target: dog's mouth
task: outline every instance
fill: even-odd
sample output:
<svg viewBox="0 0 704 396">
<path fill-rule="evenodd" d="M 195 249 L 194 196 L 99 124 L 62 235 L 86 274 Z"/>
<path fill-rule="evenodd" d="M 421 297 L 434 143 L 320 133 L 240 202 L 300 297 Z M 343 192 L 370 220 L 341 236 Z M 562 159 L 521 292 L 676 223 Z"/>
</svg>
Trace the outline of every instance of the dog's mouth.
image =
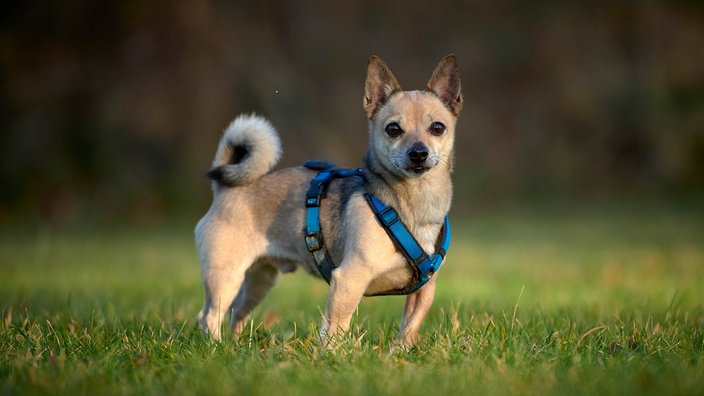
<svg viewBox="0 0 704 396">
<path fill-rule="evenodd" d="M 423 164 L 413 164 L 407 168 L 406 169 L 407 171 L 416 175 L 420 175 L 428 171 L 431 167 L 429 167 Z"/>
<path fill-rule="evenodd" d="M 437 165 L 438 161 L 434 158 L 430 158 L 420 161 L 414 161 L 402 156 L 396 156 L 391 158 L 391 162 L 395 168 L 407 177 L 418 177 L 425 174 Z"/>
</svg>

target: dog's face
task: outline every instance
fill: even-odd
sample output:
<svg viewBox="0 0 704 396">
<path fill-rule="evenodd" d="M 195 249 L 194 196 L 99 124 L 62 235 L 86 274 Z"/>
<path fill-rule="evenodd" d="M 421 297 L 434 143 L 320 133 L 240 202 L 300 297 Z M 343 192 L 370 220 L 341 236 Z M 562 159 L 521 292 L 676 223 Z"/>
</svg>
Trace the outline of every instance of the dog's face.
<svg viewBox="0 0 704 396">
<path fill-rule="evenodd" d="M 381 166 L 391 173 L 401 178 L 414 178 L 423 176 L 440 164 L 451 169 L 452 163 L 455 127 L 457 118 L 462 105 L 462 100 L 458 68 L 454 56 L 448 56 L 440 62 L 428 83 L 428 91 L 402 91 L 395 78 L 381 59 L 374 57 L 369 61 L 365 90 L 364 106 L 369 117 L 370 149 Z"/>
<path fill-rule="evenodd" d="M 432 94 L 427 92 L 413 91 L 409 92 L 399 92 L 392 96 L 386 104 L 380 108 L 370 121 L 371 146 L 386 169 L 399 176 L 404 178 L 421 176 L 442 162 L 450 164 L 453 153 L 454 130 L 456 117 Z"/>
</svg>

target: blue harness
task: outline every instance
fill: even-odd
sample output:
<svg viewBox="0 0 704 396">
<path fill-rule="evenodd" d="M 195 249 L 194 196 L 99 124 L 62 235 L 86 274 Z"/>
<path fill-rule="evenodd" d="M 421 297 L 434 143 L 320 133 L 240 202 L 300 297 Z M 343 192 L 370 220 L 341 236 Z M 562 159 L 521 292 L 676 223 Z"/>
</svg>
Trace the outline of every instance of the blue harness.
<svg viewBox="0 0 704 396">
<path fill-rule="evenodd" d="M 365 193 L 364 196 L 375 216 L 397 248 L 405 257 L 413 272 L 413 277 L 407 286 L 399 290 L 385 292 L 377 295 L 410 294 L 416 291 L 428 282 L 441 265 L 443 261 L 450 243 L 450 229 L 449 220 L 447 216 L 438 239 L 440 245 L 432 255 L 428 255 L 413 236 L 400 218 L 397 211 L 392 207 L 385 204 L 370 193 Z M 352 169 L 339 169 L 328 163 L 315 161 L 307 161 L 303 166 L 320 172 L 311 180 L 309 189 L 306 195 L 306 230 L 305 243 L 315 262 L 319 272 L 326 281 L 330 284 L 332 272 L 336 267 L 327 250 L 323 241 L 319 217 L 321 200 L 325 197 L 328 186 L 333 179 L 354 176 L 364 177 L 362 168 Z"/>
</svg>

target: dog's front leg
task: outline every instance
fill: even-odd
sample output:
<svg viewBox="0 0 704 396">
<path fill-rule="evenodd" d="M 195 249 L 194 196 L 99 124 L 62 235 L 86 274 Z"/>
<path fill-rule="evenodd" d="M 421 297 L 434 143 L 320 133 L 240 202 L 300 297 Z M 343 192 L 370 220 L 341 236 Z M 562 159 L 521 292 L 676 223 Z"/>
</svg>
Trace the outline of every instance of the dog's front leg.
<svg viewBox="0 0 704 396">
<path fill-rule="evenodd" d="M 350 321 L 362 298 L 369 282 L 357 272 L 351 269 L 356 267 L 349 262 L 332 272 L 331 286 L 322 325 L 320 331 L 320 337 L 322 342 L 326 347 L 330 348 L 334 347 L 335 342 L 349 330 Z"/>
<path fill-rule="evenodd" d="M 425 285 L 415 292 L 407 296 L 399 335 L 399 342 L 404 344 L 410 346 L 416 343 L 418 339 L 418 334 L 421 323 L 427 314 L 433 302 L 435 293 L 435 277 L 432 277 Z"/>
</svg>

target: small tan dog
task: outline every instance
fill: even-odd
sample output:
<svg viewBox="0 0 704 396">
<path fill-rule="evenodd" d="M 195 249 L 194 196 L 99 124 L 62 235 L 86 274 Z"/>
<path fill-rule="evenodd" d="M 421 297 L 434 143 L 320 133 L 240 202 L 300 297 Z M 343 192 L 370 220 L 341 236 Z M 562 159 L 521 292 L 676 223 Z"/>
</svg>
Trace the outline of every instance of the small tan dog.
<svg viewBox="0 0 704 396">
<path fill-rule="evenodd" d="M 370 142 L 363 167 L 355 175 L 331 180 L 319 208 L 319 224 L 331 262 L 330 289 L 320 333 L 323 343 L 327 344 L 348 330 L 351 319 L 363 295 L 398 294 L 409 291 L 418 271 L 394 243 L 365 198 L 365 192 L 393 208 L 424 252 L 435 252 L 451 202 L 452 193 L 451 176 L 453 163 L 455 126 L 462 104 L 459 70 L 455 57 L 451 55 L 444 58 L 435 69 L 425 91 L 403 91 L 388 67 L 380 58 L 373 56 L 369 61 L 365 85 L 364 108 L 368 117 Z M 221 324 L 226 315 L 232 319 L 232 331 L 236 334 L 242 331 L 248 315 L 275 283 L 279 272 L 292 272 L 299 264 L 315 275 L 322 275 L 307 243 L 307 191 L 318 171 L 303 166 L 272 171 L 282 152 L 277 132 L 266 119 L 253 115 L 242 115 L 234 120 L 222 137 L 209 176 L 213 180 L 214 200 L 209 210 L 196 226 L 195 234 L 205 292 L 205 304 L 199 315 L 200 327 L 219 340 L 221 336 Z M 435 279 L 430 272 L 428 282 L 407 295 L 399 336 L 400 342 L 410 345 L 417 341 L 419 328 L 434 299 Z"/>
</svg>

